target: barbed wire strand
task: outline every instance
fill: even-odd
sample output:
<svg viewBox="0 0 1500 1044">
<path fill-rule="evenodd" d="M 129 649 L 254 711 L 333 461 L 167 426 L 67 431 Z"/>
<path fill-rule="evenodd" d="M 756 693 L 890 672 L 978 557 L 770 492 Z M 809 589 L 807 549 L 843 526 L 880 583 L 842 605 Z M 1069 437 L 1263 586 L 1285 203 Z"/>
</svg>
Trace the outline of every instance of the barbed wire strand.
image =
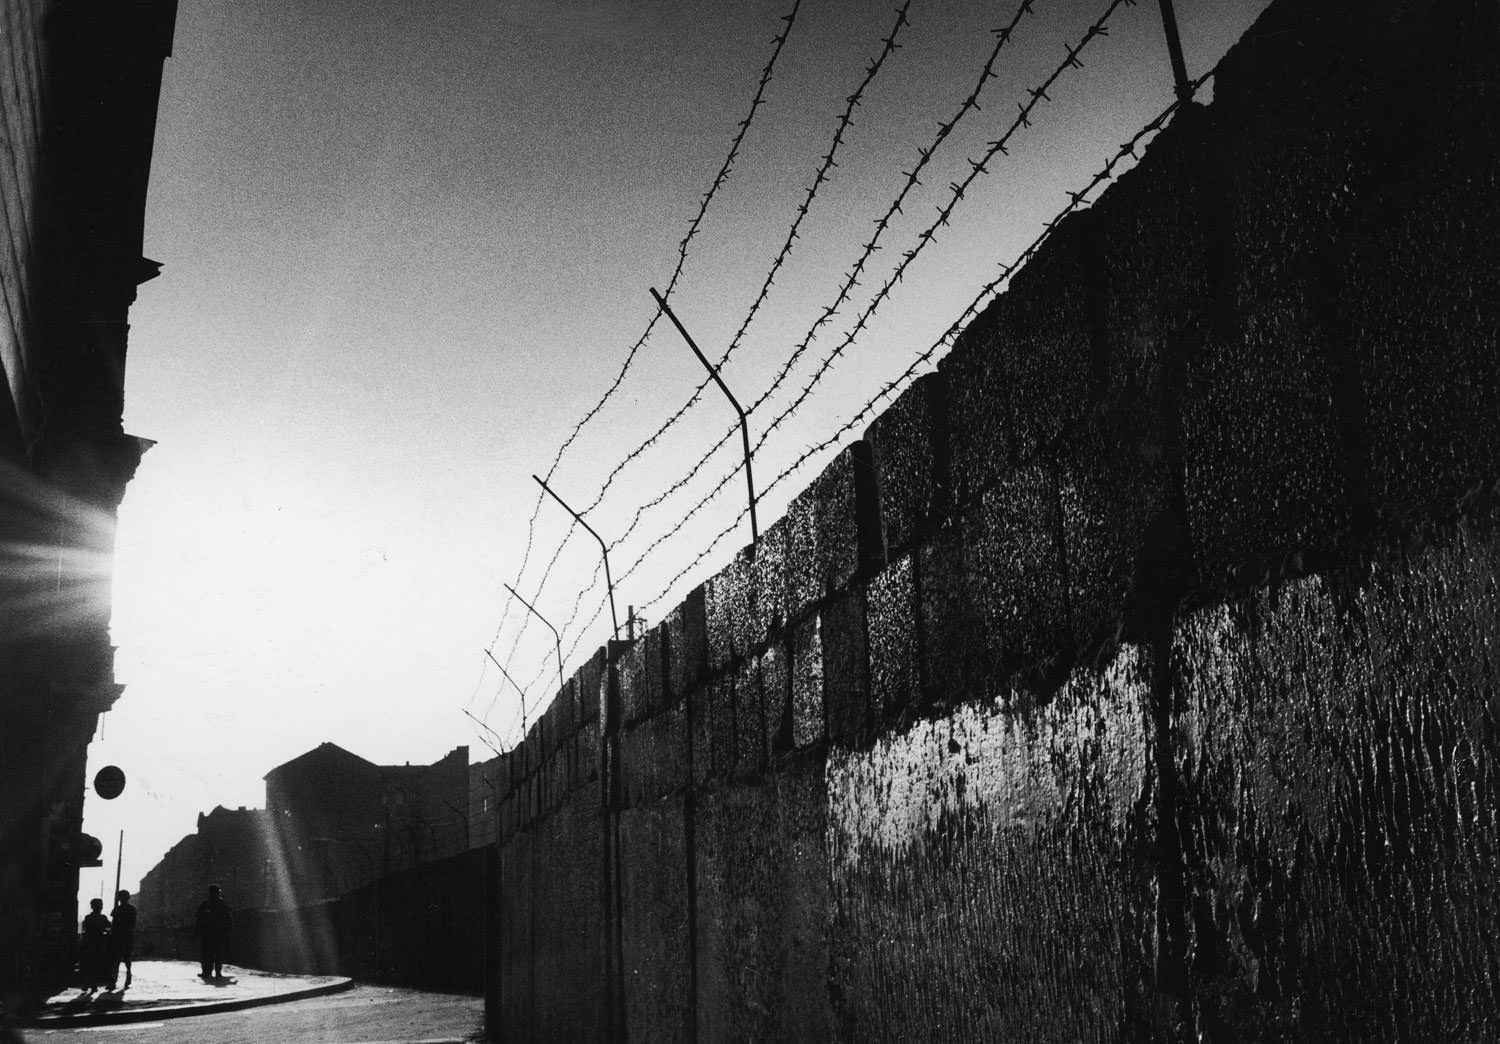
<svg viewBox="0 0 1500 1044">
<path fill-rule="evenodd" d="M 1128 157 L 1134 157 L 1136 149 L 1144 138 L 1160 130 L 1166 122 L 1185 102 L 1180 99 L 1174 101 L 1160 114 L 1137 132 L 1105 165 L 1082 190 L 1068 193 L 1070 202 L 1051 220 L 1047 222 L 1041 234 L 1012 262 L 1004 267 L 996 278 L 987 283 L 955 322 L 928 348 L 923 351 L 900 375 L 889 382 L 859 411 L 828 438 L 807 449 L 777 475 L 764 489 L 768 493 L 815 456 L 835 443 L 868 418 L 878 404 L 904 386 L 907 380 L 939 350 L 952 341 L 998 289 L 1025 263 L 1033 257 L 1063 219 L 1078 209 L 1100 184 L 1113 178 L 1115 168 Z M 659 593 L 641 604 L 641 609 L 649 609 L 669 593 L 676 583 L 694 569 L 730 534 L 736 530 L 748 512 L 748 505 L 685 567 L 672 577 Z M 1214 73 L 1210 72 L 1191 84 L 1190 96 Z"/>
<path fill-rule="evenodd" d="M 979 99 L 986 83 L 997 76 L 994 69 L 1002 51 L 1025 16 L 1032 13 L 1034 0 L 1022 0 L 1009 24 L 992 32 L 999 38 L 983 66 L 975 86 L 950 119 L 940 123 L 936 138 L 925 147 L 919 147 L 917 161 L 883 215 L 875 221 L 876 230 L 847 274 L 834 302 L 826 307 L 778 373 L 771 385 L 751 406 L 751 412 L 783 383 L 792 368 L 810 345 L 820 329 L 843 306 L 896 215 L 903 212 L 902 205 L 911 191 L 920 185 L 920 175 L 956 127 L 971 112 L 979 110 Z M 611 545 L 612 550 L 634 533 L 645 513 L 655 508 L 688 484 L 732 437 L 736 429 L 730 427 L 688 472 L 659 494 L 636 509 L 631 521 Z M 694 397 L 649 439 L 624 459 L 611 473 L 593 506 L 597 506 L 616 475 L 652 443 L 694 403 L 707 384 L 707 380 L 694 392 Z"/>
<path fill-rule="evenodd" d="M 886 61 L 900 46 L 897 40 L 902 29 L 910 25 L 908 14 L 913 0 L 906 0 L 898 10 L 890 32 L 883 38 L 877 55 L 867 62 L 863 79 L 846 99 L 846 104 L 837 121 L 828 150 L 823 156 L 803 199 L 798 206 L 791 226 L 747 314 L 717 364 L 721 368 L 734 353 L 770 292 L 777 274 L 790 256 L 819 190 L 829 180 L 845 136 L 853 123 L 853 114 Z M 648 449 L 696 403 L 712 379 L 707 377 L 697 387 L 687 402 L 640 445 L 629 453 L 609 474 L 592 502 L 583 509 L 584 514 L 600 505 L 614 480 L 626 466 Z M 597 585 L 598 571 L 597 567 L 593 581 L 580 592 L 564 625 L 564 630 L 573 622 L 585 597 Z M 638 523 L 641 516 L 638 511 L 625 533 L 610 544 L 611 550 L 631 532 Z"/>
<path fill-rule="evenodd" d="M 688 244 L 697 234 L 709 205 L 719 189 L 727 180 L 741 146 L 756 113 L 763 103 L 766 89 L 771 80 L 776 62 L 788 37 L 802 0 L 794 0 L 791 11 L 781 19 L 785 26 L 775 38 L 772 54 L 764 68 L 748 114 L 740 123 L 728 154 L 713 182 L 701 201 L 700 206 L 678 248 L 678 259 L 663 295 L 669 298 L 685 266 Z M 640 349 L 644 345 L 660 316 L 660 311 L 654 311 L 645 331 L 629 350 L 614 381 L 598 401 L 575 426 L 556 453 L 545 477 L 550 481 L 564 455 L 586 426 L 599 412 L 619 387 Z"/>
<path fill-rule="evenodd" d="M 1111 0 L 1101 16 L 1088 29 L 1077 45 L 1067 48 L 1065 58 L 1039 87 L 1029 90 L 1029 100 L 1020 105 L 1017 117 L 997 140 L 990 142 L 979 160 L 969 160 L 970 172 L 961 179 L 951 184 L 948 198 L 940 208 L 934 221 L 918 234 L 916 246 L 903 254 L 901 260 L 843 340 L 821 361 L 817 370 L 792 402 L 763 429 L 755 447 L 759 449 L 777 427 L 800 408 L 834 363 L 857 338 L 872 317 L 925 247 L 935 239 L 939 229 L 948 225 L 952 214 L 972 184 L 982 174 L 988 173 L 988 164 L 998 155 L 1008 155 L 1009 142 L 1018 131 L 1031 126 L 1031 115 L 1041 101 L 1051 99 L 1047 92 L 1068 70 L 1083 68 L 1079 56 L 1091 41 L 1108 33 L 1108 20 L 1121 6 L 1135 6 L 1137 0 Z M 751 411 L 765 401 L 767 395 L 756 402 Z"/>
<path fill-rule="evenodd" d="M 740 122 L 728 152 L 678 246 L 678 259 L 663 296 L 668 298 L 679 280 L 687 258 L 688 247 L 698 232 L 710 204 L 727 180 L 757 111 L 764 103 L 765 92 L 772 79 L 777 61 L 789 36 L 802 0 L 793 0 L 791 10 L 781 18 L 784 27 L 773 39 L 772 52 L 762 71 L 747 114 Z M 619 386 L 639 351 L 649 337 L 660 315 L 658 310 L 653 315 L 642 335 L 629 350 L 616 378 L 601 398 L 574 427 L 554 456 L 546 474 L 548 481 L 553 477 L 566 451 Z M 545 497 L 539 493 L 528 523 L 527 540 L 517 575 L 517 587 L 524 574 L 534 547 L 536 523 Z M 514 606 L 514 598 L 508 594 L 502 609 L 500 621 L 488 647 L 492 651 Z M 529 622 L 528 617 L 507 655 L 506 662 L 512 661 Z M 555 554 L 537 585 L 538 593 L 543 588 L 559 556 Z M 564 545 L 577 527 L 576 521 L 571 523 L 563 539 Z"/>
<path fill-rule="evenodd" d="M 866 65 L 866 76 L 849 97 L 837 123 L 828 152 L 824 155 L 804 198 L 799 206 L 789 231 L 744 319 L 716 364 L 721 369 L 732 357 L 771 290 L 775 277 L 790 255 L 819 189 L 828 180 L 845 133 L 852 125 L 853 112 L 861 103 L 866 91 L 890 54 L 901 46 L 895 41 L 901 29 L 910 24 L 906 15 L 913 0 L 906 0 L 898 10 L 895 23 L 889 35 L 883 39 L 880 53 Z M 705 378 L 696 387 L 685 404 L 665 420 L 654 432 L 628 453 L 608 474 L 591 504 L 583 509 L 585 514 L 600 504 L 616 478 L 625 468 L 648 450 L 695 405 L 711 382 L 711 378 Z"/>
<path fill-rule="evenodd" d="M 950 186 L 950 196 L 933 223 L 919 235 L 917 245 L 911 249 L 843 341 L 822 363 L 815 375 L 794 400 L 762 434 L 755 447 L 760 448 L 778 426 L 798 409 L 837 357 L 851 344 L 921 250 L 935 238 L 937 229 L 946 225 L 971 183 L 987 171 L 987 165 L 996 155 L 1008 154 L 1006 146 L 1017 131 L 1030 125 L 1031 114 L 1041 101 L 1051 99 L 1047 92 L 1069 68 L 1082 68 L 1079 56 L 1091 40 L 1107 34 L 1107 21 L 1120 6 L 1135 6 L 1135 0 L 1113 0 L 1076 46 L 1067 48 L 1065 59 L 1041 85 L 1029 92 L 1029 100 L 1019 106 L 1019 114 L 1004 134 L 990 145 L 980 160 L 970 160 L 970 174 Z M 1113 176 L 1113 170 L 1145 136 L 1157 130 L 1181 103 L 1175 102 L 1140 130 L 1083 190 L 1070 194 L 1070 201 L 1025 251 L 984 287 L 955 323 L 937 340 L 830 437 L 803 452 L 762 490 L 762 496 L 772 491 L 813 458 L 865 420 L 881 401 L 900 387 L 941 348 L 950 342 L 995 290 L 1035 253 L 1058 222 L 1077 209 L 1096 187 Z M 746 506 L 689 564 L 672 577 L 664 588 L 640 607 L 647 610 L 667 595 L 678 581 L 694 569 L 736 529 L 749 511 Z M 672 529 L 655 540 L 620 577 L 626 580 L 658 546 L 679 531 L 737 472 L 732 471 Z M 602 611 L 602 601 L 573 641 L 569 655 Z M 565 629 L 573 623 L 583 599 L 593 584 L 580 593 Z M 775 384 L 755 402 L 755 407 L 765 402 Z M 1212 72 L 1194 83 L 1195 90 Z M 1025 3 L 1017 18 L 1030 6 Z"/>
<path fill-rule="evenodd" d="M 988 164 L 996 155 L 1006 154 L 1009 142 L 1019 130 L 1031 126 L 1031 115 L 1042 101 L 1051 100 L 1047 92 L 1068 69 L 1083 68 L 1079 56 L 1092 40 L 1108 34 L 1107 22 L 1121 6 L 1135 6 L 1136 0 L 1111 0 L 1101 16 L 1091 25 L 1077 45 L 1066 48 L 1065 58 L 1039 86 L 1028 91 L 1029 99 L 1019 105 L 1019 113 L 999 139 L 990 142 L 981 159 L 969 161 L 970 171 L 963 179 L 951 185 L 948 199 L 939 207 L 937 217 L 918 235 L 916 246 L 904 253 L 901 261 L 855 322 L 841 343 L 822 359 L 816 371 L 790 404 L 766 426 L 758 437 L 752 452 L 758 451 L 781 425 L 801 407 L 835 362 L 858 337 L 922 251 L 935 240 L 938 229 L 948 224 L 952 214 L 972 184 L 981 174 L 988 173 Z M 635 562 L 618 578 L 622 583 L 658 547 L 673 536 L 712 501 L 738 471 L 732 469 L 672 527 L 655 539 Z M 689 474 L 696 474 L 707 458 L 738 429 L 731 429 Z M 752 404 L 751 413 L 769 398 L 774 386 Z M 673 488 L 683 485 L 680 479 Z"/>
<path fill-rule="evenodd" d="M 845 303 L 894 218 L 903 212 L 902 205 L 911 191 L 921 185 L 920 176 L 940 147 L 969 113 L 980 110 L 979 99 L 987 82 L 996 76 L 995 65 L 1024 16 L 1032 13 L 1034 0 L 1022 0 L 1009 24 L 993 31 L 998 39 L 981 70 L 978 81 L 951 118 L 939 124 L 937 137 L 927 147 L 918 149 L 917 161 L 910 172 L 905 172 L 905 181 L 883 215 L 875 221 L 876 230 L 849 271 L 833 303 L 827 306 L 783 365 L 770 386 L 751 407 L 751 412 L 768 398 L 781 384 L 813 340 L 820 329 Z"/>
</svg>

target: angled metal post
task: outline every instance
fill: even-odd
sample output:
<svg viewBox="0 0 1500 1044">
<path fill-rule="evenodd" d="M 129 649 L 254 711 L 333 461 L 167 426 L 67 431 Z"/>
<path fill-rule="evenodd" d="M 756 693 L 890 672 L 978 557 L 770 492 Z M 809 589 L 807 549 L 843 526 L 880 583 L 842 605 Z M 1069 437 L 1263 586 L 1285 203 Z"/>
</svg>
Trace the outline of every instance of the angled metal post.
<svg viewBox="0 0 1500 1044">
<path fill-rule="evenodd" d="M 485 722 L 466 709 L 462 709 L 462 713 L 468 717 L 476 724 L 488 732 L 493 736 L 503 745 L 506 743 L 505 739 Z M 478 737 L 497 755 L 504 753 L 501 749 L 495 746 L 482 736 Z"/>
<path fill-rule="evenodd" d="M 544 617 L 523 597 L 508 583 L 503 583 L 504 587 L 516 598 L 539 620 L 551 630 L 555 638 L 557 657 L 559 680 L 560 688 L 565 684 L 564 679 L 560 647 L 560 635 L 556 628 Z"/>
<path fill-rule="evenodd" d="M 523 739 L 527 730 L 526 692 L 518 684 L 505 668 L 493 655 L 489 650 L 485 650 L 486 654 L 504 676 L 520 694 L 521 700 L 522 733 Z"/>
<path fill-rule="evenodd" d="M 1159 0 L 1167 44 L 1175 82 L 1175 91 L 1179 101 L 1186 103 L 1192 98 L 1193 88 L 1188 78 L 1172 0 Z"/>
<path fill-rule="evenodd" d="M 687 331 L 655 288 L 651 288 L 650 292 L 661 308 L 708 371 L 711 377 L 728 399 L 738 415 L 742 435 L 745 471 L 749 498 L 749 510 L 752 533 L 752 546 L 758 543 L 758 525 L 756 511 L 756 499 L 751 460 L 751 452 L 746 414 L 720 377 L 716 369 L 703 354 Z"/>
<path fill-rule="evenodd" d="M 580 524 L 592 535 L 599 544 L 602 552 L 611 612 L 614 639 L 618 641 L 619 632 L 617 615 L 615 605 L 613 583 L 609 563 L 607 546 L 597 532 L 575 511 L 553 491 L 539 476 L 533 475 L 534 480 Z"/>
</svg>

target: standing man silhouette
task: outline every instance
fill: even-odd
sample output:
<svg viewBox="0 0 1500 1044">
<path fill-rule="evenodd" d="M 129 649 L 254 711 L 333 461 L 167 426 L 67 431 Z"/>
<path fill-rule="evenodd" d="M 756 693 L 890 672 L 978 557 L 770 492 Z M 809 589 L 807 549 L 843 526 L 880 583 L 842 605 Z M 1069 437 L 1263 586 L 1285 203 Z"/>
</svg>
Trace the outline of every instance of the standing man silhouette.
<svg viewBox="0 0 1500 1044">
<path fill-rule="evenodd" d="M 116 896 L 116 904 L 111 916 L 111 929 L 109 937 L 110 961 L 109 990 L 116 990 L 120 963 L 124 963 L 126 975 L 124 985 L 127 989 L 133 982 L 133 948 L 137 914 L 137 909 L 129 902 L 130 894 L 128 890 L 119 890 Z"/>
<path fill-rule="evenodd" d="M 208 898 L 197 908 L 196 925 L 200 940 L 201 978 L 207 980 L 222 978 L 222 968 L 229 939 L 233 930 L 233 919 L 229 906 L 221 896 L 220 885 L 208 885 Z"/>
</svg>

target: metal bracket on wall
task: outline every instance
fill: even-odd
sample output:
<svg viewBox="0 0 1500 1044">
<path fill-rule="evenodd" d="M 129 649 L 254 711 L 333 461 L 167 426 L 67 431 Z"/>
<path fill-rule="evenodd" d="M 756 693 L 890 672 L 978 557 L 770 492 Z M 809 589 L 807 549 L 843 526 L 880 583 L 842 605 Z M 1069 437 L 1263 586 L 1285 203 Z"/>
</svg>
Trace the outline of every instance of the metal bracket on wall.
<svg viewBox="0 0 1500 1044">
<path fill-rule="evenodd" d="M 560 689 L 565 686 L 565 682 L 560 647 L 560 635 L 556 628 L 543 616 L 537 611 L 535 607 L 522 596 L 509 583 L 504 583 L 503 586 L 554 634 L 556 648 L 559 682 Z"/>
<path fill-rule="evenodd" d="M 534 480 L 580 524 L 599 542 L 602 552 L 612 620 L 613 636 L 617 642 L 619 631 L 617 614 L 615 607 L 614 590 L 608 555 L 608 547 L 596 531 L 575 511 L 552 490 L 540 476 L 533 475 Z"/>
<path fill-rule="evenodd" d="M 1173 72 L 1176 95 L 1179 101 L 1185 103 L 1191 100 L 1194 93 L 1194 86 L 1188 78 L 1172 0 L 1159 0 L 1168 50 Z"/>
<path fill-rule="evenodd" d="M 654 287 L 650 292 L 661 308 L 708 371 L 710 376 L 725 395 L 738 415 L 744 449 L 744 464 L 748 488 L 750 521 L 752 532 L 752 548 L 758 544 L 758 525 L 756 511 L 756 499 L 751 460 L 751 452 L 746 414 L 720 377 L 717 370 L 707 359 L 667 304 L 665 299 Z"/>
</svg>

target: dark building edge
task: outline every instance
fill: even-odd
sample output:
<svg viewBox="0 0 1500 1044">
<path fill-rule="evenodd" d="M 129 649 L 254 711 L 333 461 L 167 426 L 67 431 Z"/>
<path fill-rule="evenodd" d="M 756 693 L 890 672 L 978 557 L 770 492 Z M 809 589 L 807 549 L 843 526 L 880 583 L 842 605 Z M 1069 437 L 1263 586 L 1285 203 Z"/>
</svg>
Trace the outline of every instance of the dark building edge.
<svg viewBox="0 0 1500 1044">
<path fill-rule="evenodd" d="M 20 550 L 45 549 L 57 559 L 52 606 L 67 606 L 68 614 L 38 611 L 38 579 L 23 568 L 8 568 L 0 581 L 0 868 L 0 989 L 7 1019 L 22 1015 L 71 979 L 79 868 L 90 856 L 81 834 L 87 748 L 101 714 L 119 698 L 109 637 L 110 587 L 103 563 L 112 561 L 116 512 L 147 443 L 124 433 L 122 422 L 128 310 L 140 285 L 160 269 L 141 255 L 147 187 L 164 59 L 171 53 L 176 0 L 56 0 L 19 7 L 13 13 L 25 36 L 12 42 L 36 63 L 34 163 L 22 176 L 32 199 L 24 235 L 10 237 L 22 256 L 12 265 L 28 308 L 16 326 L 25 375 L 17 395 L 0 395 L 0 539 L 8 546 L 7 565 L 25 564 Z"/>
</svg>

